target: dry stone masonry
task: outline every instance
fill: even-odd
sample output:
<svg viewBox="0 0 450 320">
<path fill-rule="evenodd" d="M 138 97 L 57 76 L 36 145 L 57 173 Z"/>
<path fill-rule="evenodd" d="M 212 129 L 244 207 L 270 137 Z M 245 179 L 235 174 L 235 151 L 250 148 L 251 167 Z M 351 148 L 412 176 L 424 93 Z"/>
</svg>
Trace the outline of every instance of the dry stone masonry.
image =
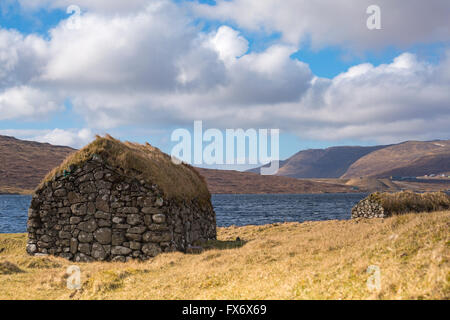
<svg viewBox="0 0 450 320">
<path fill-rule="evenodd" d="M 356 218 L 382 218 L 386 217 L 386 214 L 384 209 L 380 203 L 373 200 L 369 198 L 365 198 L 352 208 L 351 212 L 351 216 L 353 219 Z"/>
<path fill-rule="evenodd" d="M 195 242 L 216 238 L 216 229 L 215 214 L 211 204 L 194 200 L 176 201 L 165 198 L 158 186 L 125 174 L 120 168 L 110 167 L 99 155 L 94 155 L 90 160 L 77 167 L 72 166 L 67 170 L 54 176 L 51 181 L 45 182 L 34 194 L 29 211 L 27 252 L 32 255 L 39 254 L 51 254 L 79 262 L 87 262 L 96 260 L 107 261 L 127 261 L 133 258 L 144 260 L 164 252 L 179 250 L 184 251 Z"/>
</svg>

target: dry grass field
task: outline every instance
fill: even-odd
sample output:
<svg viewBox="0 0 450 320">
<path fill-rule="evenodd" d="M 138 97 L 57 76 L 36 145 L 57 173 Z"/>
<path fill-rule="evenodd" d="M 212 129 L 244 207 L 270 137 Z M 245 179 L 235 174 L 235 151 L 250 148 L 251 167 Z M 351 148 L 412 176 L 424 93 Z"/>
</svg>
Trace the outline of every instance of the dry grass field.
<svg viewBox="0 0 450 320">
<path fill-rule="evenodd" d="M 60 258 L 48 257 L 30 257 L 25 252 L 26 234 L 0 234 L 0 299 L 450 299 L 450 269 L 449 260 L 450 234 L 450 211 L 442 212 L 403 215 L 385 219 L 311 222 L 223 228 L 218 228 L 218 240 L 205 245 L 206 250 L 199 254 L 167 253 L 146 262 L 131 261 L 127 263 L 80 263 L 82 288 L 78 290 L 68 290 L 66 268 L 74 263 Z M 371 274 L 367 273 L 368 266 L 377 266 L 380 271 L 380 290 L 368 290 L 367 281 Z"/>
</svg>

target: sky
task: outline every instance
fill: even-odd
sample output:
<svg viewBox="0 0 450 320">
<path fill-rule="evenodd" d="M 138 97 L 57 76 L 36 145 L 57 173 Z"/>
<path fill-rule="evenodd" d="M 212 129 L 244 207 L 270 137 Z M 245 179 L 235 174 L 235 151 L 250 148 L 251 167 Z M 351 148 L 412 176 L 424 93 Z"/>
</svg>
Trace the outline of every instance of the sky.
<svg viewBox="0 0 450 320">
<path fill-rule="evenodd" d="M 284 159 L 303 149 L 345 145 L 368 145 L 396 143 L 408 140 L 450 139 L 450 1 L 434 0 L 317 0 L 220 0 L 216 1 L 158 0 L 1 0 L 0 5 L 0 134 L 25 139 L 79 148 L 88 143 L 98 134 L 108 133 L 122 140 L 149 142 L 169 154 L 174 144 L 170 136 L 175 129 L 184 128 L 192 132 L 194 120 L 203 120 L 203 128 L 232 129 L 280 129 L 280 157 Z M 366 8 L 375 4 L 380 8 L 380 29 L 369 29 L 366 22 L 373 16 Z"/>
</svg>

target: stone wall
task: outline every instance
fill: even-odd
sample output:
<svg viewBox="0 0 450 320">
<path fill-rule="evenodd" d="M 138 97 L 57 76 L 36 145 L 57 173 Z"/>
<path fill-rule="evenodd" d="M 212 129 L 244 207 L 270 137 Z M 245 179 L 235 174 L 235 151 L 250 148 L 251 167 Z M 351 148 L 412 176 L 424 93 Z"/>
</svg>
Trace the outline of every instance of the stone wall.
<svg viewBox="0 0 450 320">
<path fill-rule="evenodd" d="M 365 198 L 352 208 L 351 215 L 352 218 L 383 218 L 387 216 L 387 215 L 384 209 L 381 204 L 377 202 L 367 198 Z"/>
<path fill-rule="evenodd" d="M 50 254 L 81 262 L 97 260 L 116 261 L 126 261 L 132 258 L 145 260 L 162 252 L 178 250 L 185 251 L 193 242 L 215 239 L 216 235 L 215 215 L 211 203 L 200 203 L 196 200 L 188 201 L 177 201 L 165 199 L 158 186 L 149 184 L 124 173 L 119 169 L 110 167 L 99 157 L 94 157 L 78 168 L 71 167 L 69 171 L 54 176 L 52 181 L 46 182 L 33 196 L 29 211 L 28 226 L 29 237 L 26 251 L 30 254 Z"/>
</svg>

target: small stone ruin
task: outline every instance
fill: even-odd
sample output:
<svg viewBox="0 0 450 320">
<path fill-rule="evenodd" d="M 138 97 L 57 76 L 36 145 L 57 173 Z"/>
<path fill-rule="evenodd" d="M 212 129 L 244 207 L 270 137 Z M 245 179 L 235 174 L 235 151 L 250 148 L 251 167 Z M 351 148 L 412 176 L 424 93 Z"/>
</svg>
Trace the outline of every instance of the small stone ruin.
<svg viewBox="0 0 450 320">
<path fill-rule="evenodd" d="M 164 252 L 177 251 L 185 251 L 195 243 L 216 238 L 216 224 L 215 215 L 204 179 L 191 167 L 185 164 L 175 165 L 169 157 L 150 145 L 145 146 L 129 143 L 123 143 L 108 136 L 98 138 L 90 145 L 72 155 L 58 168 L 48 175 L 34 193 L 29 211 L 27 252 L 32 255 L 47 254 L 66 258 L 78 262 L 101 261 L 126 261 L 133 259 L 145 260 Z"/>
<path fill-rule="evenodd" d="M 376 192 L 371 194 L 353 207 L 351 213 L 352 218 L 384 218 L 396 215 L 411 213 L 418 213 L 448 210 L 450 209 L 450 196 L 443 192 L 433 192 L 417 193 L 410 191 L 401 191 L 403 192 L 391 193 L 384 193 Z"/>
</svg>

